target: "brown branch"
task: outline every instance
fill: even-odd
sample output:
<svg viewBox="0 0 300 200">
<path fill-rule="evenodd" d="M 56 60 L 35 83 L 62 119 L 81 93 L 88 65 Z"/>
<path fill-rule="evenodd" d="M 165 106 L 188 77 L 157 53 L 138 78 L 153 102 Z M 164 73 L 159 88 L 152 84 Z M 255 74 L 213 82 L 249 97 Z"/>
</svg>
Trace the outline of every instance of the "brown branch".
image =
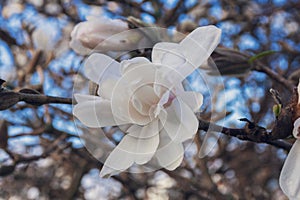
<svg viewBox="0 0 300 200">
<path fill-rule="evenodd" d="M 13 106 L 19 102 L 22 101 L 26 102 L 26 103 L 38 106 L 45 104 L 55 103 L 64 104 L 72 104 L 73 102 L 72 98 L 68 98 L 49 96 L 41 94 L 36 94 L 35 92 L 29 93 L 20 92 L 16 92 L 9 90 L 1 89 L 0 87 L 0 110 L 5 110 Z"/>
<path fill-rule="evenodd" d="M 226 135 L 236 137 L 242 140 L 250 141 L 258 143 L 264 143 L 272 145 L 276 147 L 284 149 L 288 151 L 292 148 L 292 144 L 285 142 L 281 140 L 274 140 L 277 138 L 273 138 L 272 133 L 267 131 L 265 128 L 249 123 L 248 123 L 247 127 L 242 129 L 230 128 L 220 126 L 213 123 L 207 122 L 200 119 L 199 120 L 199 125 L 198 130 L 201 130 L 208 131 L 208 130 L 222 133 Z"/>
<path fill-rule="evenodd" d="M 280 75 L 278 74 L 268 67 L 259 62 L 258 63 L 255 67 L 254 65 L 254 70 L 261 72 L 263 72 L 269 76 L 272 79 L 277 82 L 281 84 L 290 91 L 292 92 L 294 87 L 292 82 L 286 79 Z"/>
</svg>

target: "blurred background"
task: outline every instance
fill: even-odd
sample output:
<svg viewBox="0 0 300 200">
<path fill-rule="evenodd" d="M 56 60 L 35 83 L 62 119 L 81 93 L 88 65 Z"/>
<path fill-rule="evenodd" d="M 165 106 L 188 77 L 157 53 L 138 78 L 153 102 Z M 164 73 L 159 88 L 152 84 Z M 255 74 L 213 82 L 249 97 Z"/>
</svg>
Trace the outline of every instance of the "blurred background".
<svg viewBox="0 0 300 200">
<path fill-rule="evenodd" d="M 209 119 L 213 111 L 210 104 L 215 103 L 226 109 L 226 116 L 220 119 L 215 118 L 216 123 L 222 122 L 225 127 L 242 128 L 246 125 L 237 119 L 247 118 L 270 130 L 275 119 L 272 109 L 274 102 L 269 91 L 270 87 L 276 89 L 282 97 L 282 102 L 286 104 L 291 99 L 291 91 L 281 82 L 270 76 L 270 72 L 276 74 L 295 87 L 300 76 L 299 60 L 300 42 L 300 2 L 296 0 L 206 0 L 202 1 L 190 0 L 170 0 L 164 1 L 154 0 L 120 1 L 56 0 L 52 1 L 28 0 L 1 0 L 0 5 L 0 78 L 6 80 L 5 87 L 15 91 L 25 88 L 29 88 L 48 95 L 72 98 L 74 82 L 81 79 L 76 75 L 85 57 L 77 54 L 69 46 L 71 32 L 76 24 L 86 20 L 88 16 L 116 18 L 124 20 L 132 16 L 152 26 L 157 26 L 187 34 L 197 27 L 212 24 L 222 29 L 222 38 L 219 47 L 211 57 L 221 72 L 225 89 L 216 92 L 212 103 L 206 99 L 201 109 L 203 117 Z M 175 171 L 160 170 L 152 173 L 140 174 L 122 173 L 109 179 L 100 179 L 99 174 L 102 164 L 88 152 L 84 144 L 101 156 L 106 142 L 96 135 L 103 131 L 112 140 L 118 141 L 123 134 L 115 127 L 109 127 L 102 130 L 94 130 L 93 134 L 96 139 L 80 140 L 79 135 L 84 133 L 84 128 L 74 126 L 72 111 L 72 105 L 52 104 L 39 106 L 20 103 L 7 110 L 0 111 L 0 199 L 18 200 L 31 199 L 149 199 L 265 199 L 283 200 L 287 199 L 280 189 L 278 183 L 279 175 L 287 152 L 280 148 L 265 144 L 242 141 L 234 137 L 220 135 L 219 139 L 211 137 L 211 143 L 217 143 L 205 158 L 199 159 L 197 152 L 205 137 L 205 131 L 199 131 L 195 138 L 195 142 L 187 149 L 184 161 Z M 250 58 L 260 53 L 271 50 L 275 51 L 259 59 L 260 64 L 269 70 L 262 70 L 248 62 Z M 201 91 L 205 96 L 206 92 L 199 83 L 197 76 L 191 75 L 188 80 L 193 90 Z M 226 99 L 218 98 L 218 95 L 226 95 Z"/>
</svg>

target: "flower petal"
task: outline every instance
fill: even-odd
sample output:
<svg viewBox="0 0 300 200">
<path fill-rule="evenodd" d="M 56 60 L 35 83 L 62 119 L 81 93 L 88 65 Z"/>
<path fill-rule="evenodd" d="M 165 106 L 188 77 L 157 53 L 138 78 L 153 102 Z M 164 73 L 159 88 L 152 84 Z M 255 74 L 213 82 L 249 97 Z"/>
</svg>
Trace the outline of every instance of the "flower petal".
<svg viewBox="0 0 300 200">
<path fill-rule="evenodd" d="M 167 80 L 174 85 L 179 84 L 183 80 L 196 69 L 205 61 L 206 61 L 218 44 L 220 40 L 221 30 L 213 26 L 207 26 L 203 27 L 200 27 L 196 29 L 180 42 L 180 44 L 162 42 L 155 45 L 152 52 L 152 58 L 153 62 L 164 66 L 160 69 L 161 73 L 157 75 L 160 76 L 156 79 L 156 83 L 162 80 Z"/>
<path fill-rule="evenodd" d="M 188 36 L 181 41 L 179 45 L 181 50 L 184 54 L 188 62 L 196 68 L 200 66 L 204 61 L 206 61 L 211 54 L 220 42 L 221 31 L 222 30 L 214 26 L 210 25 L 211 26 L 206 26 L 200 27 L 191 32 Z"/>
<path fill-rule="evenodd" d="M 130 127 L 127 131 L 128 135 L 129 135 L 136 138 L 144 139 L 151 138 L 159 134 L 160 129 L 159 128 L 159 124 L 158 120 L 154 120 L 147 125 L 143 126 L 134 125 L 130 126 Z"/>
<path fill-rule="evenodd" d="M 138 153 L 135 159 L 135 162 L 140 165 L 144 164 L 151 160 L 156 151 L 159 144 L 159 135 L 158 133 L 154 136 L 149 138 L 149 137 L 145 139 L 140 139 L 138 140 L 136 152 L 138 152 Z M 151 132 L 148 134 L 152 134 Z"/>
<path fill-rule="evenodd" d="M 143 64 L 149 64 L 150 62 L 147 58 L 143 57 L 136 57 L 134 58 L 133 58 L 129 60 L 124 60 L 121 62 L 122 70 L 122 74 L 124 74 L 133 68 L 139 66 Z"/>
<path fill-rule="evenodd" d="M 69 44 L 70 46 L 77 54 L 82 55 L 88 55 L 91 51 L 91 50 L 83 46 L 81 42 L 77 40 L 74 40 L 72 39 Z M 77 27 L 76 25 L 73 31 L 72 30 L 71 36 L 77 32 Z"/>
<path fill-rule="evenodd" d="M 300 138 L 300 118 L 298 118 L 294 123 L 293 136 L 298 139 Z"/>
<path fill-rule="evenodd" d="M 91 101 L 102 100 L 102 98 L 97 96 L 92 95 L 82 94 L 76 93 L 78 94 L 74 94 L 75 100 L 76 98 L 77 103 L 83 103 L 87 101 Z"/>
<path fill-rule="evenodd" d="M 110 154 L 106 160 L 102 169 L 100 173 L 101 178 L 102 177 L 114 175 L 120 172 L 120 171 L 124 171 L 130 167 L 134 162 L 136 155 L 135 153 L 137 141 L 139 139 L 126 135 L 125 135 L 121 141 L 114 149 Z"/>
<path fill-rule="evenodd" d="M 191 109 L 181 100 L 177 98 L 176 98 L 168 108 L 166 108 L 167 114 L 167 118 L 164 124 L 163 125 L 164 130 L 166 131 L 170 138 L 176 142 L 184 142 L 185 140 L 192 139 L 196 133 L 198 129 L 198 121 L 195 115 Z M 161 117 L 161 115 L 158 116 Z"/>
<path fill-rule="evenodd" d="M 154 45 L 152 52 L 152 62 L 155 63 L 172 67 L 182 64 L 185 62 L 185 58 L 182 53 L 180 49 L 180 47 L 177 43 L 161 42 Z"/>
<path fill-rule="evenodd" d="M 152 105 L 156 104 L 159 100 L 158 96 L 155 94 L 153 86 L 147 85 L 146 85 L 137 89 L 134 93 L 132 97 L 133 104 L 137 111 L 144 115 L 149 115 L 149 110 Z"/>
<path fill-rule="evenodd" d="M 286 159 L 280 175 L 279 182 L 281 188 L 284 193 L 292 200 L 300 199 L 300 170 L 299 172 L 300 166 L 300 140 L 296 140 Z"/>
<path fill-rule="evenodd" d="M 110 101 L 102 99 L 101 97 L 84 97 L 84 95 L 76 95 L 75 97 L 76 99 L 79 103 L 74 106 L 73 110 L 73 114 L 86 126 L 95 128 L 99 127 L 112 126 L 122 124 L 126 124 L 126 122 L 119 120 L 118 119 L 116 124 L 115 116 L 113 116 Z M 86 101 L 84 101 L 84 98 L 86 98 Z M 90 95 L 85 95 L 88 96 Z"/>
<path fill-rule="evenodd" d="M 168 135 L 163 129 L 160 134 L 160 143 L 157 152 L 155 153 L 155 157 L 160 165 L 160 166 L 169 170 L 173 170 L 177 168 L 181 163 L 183 159 L 184 153 L 184 149 L 182 144 L 181 143 L 177 143 L 171 140 Z"/>
<path fill-rule="evenodd" d="M 113 92 L 113 90 L 115 86 L 116 85 L 118 80 L 114 79 L 106 79 L 105 81 L 104 79 L 100 85 L 99 84 L 98 95 L 106 99 L 110 100 L 112 96 Z"/>
<path fill-rule="evenodd" d="M 175 85 L 179 84 L 183 80 L 185 79 L 187 75 L 193 71 L 194 69 L 188 71 L 188 73 L 185 72 L 186 70 L 191 68 L 190 64 L 186 62 L 186 59 L 178 44 L 174 43 L 160 42 L 162 43 L 157 43 L 153 48 L 152 55 L 152 59 L 153 63 L 156 63 L 160 65 L 159 69 L 156 74 L 155 83 L 156 87 L 165 88 L 171 88 Z"/>
<path fill-rule="evenodd" d="M 177 97 L 179 98 L 187 105 L 191 108 L 193 112 L 195 112 L 199 109 L 203 102 L 203 98 L 202 94 L 198 93 L 199 92 L 187 91 L 182 91 L 184 92 L 179 92 L 177 93 Z"/>
<path fill-rule="evenodd" d="M 90 56 L 87 59 L 84 64 L 84 71 L 86 76 L 92 81 L 100 85 L 102 81 L 110 78 L 114 79 L 118 79 L 121 75 L 120 70 L 120 63 L 119 63 L 113 59 L 108 56 L 107 56 L 103 54 L 95 53 Z"/>
<path fill-rule="evenodd" d="M 112 97 L 112 106 L 113 112 L 115 116 L 119 116 L 123 119 L 135 124 L 143 125 L 148 124 L 151 120 L 149 116 L 146 116 L 138 112 L 138 109 L 142 107 L 139 103 L 142 104 L 142 101 L 134 102 L 134 96 L 135 92 L 139 90 L 139 88 L 145 87 L 145 86 L 153 84 L 155 73 L 156 69 L 154 65 L 148 64 L 143 64 L 126 71 L 119 80 L 114 89 Z M 154 94 L 152 97 L 155 98 Z"/>
</svg>

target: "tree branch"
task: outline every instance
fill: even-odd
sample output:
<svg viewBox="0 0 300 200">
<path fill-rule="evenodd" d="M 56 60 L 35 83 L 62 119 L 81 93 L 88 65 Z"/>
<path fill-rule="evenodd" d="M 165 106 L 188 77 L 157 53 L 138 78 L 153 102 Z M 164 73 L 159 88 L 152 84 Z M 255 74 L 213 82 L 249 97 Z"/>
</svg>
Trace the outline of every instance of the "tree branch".
<svg viewBox="0 0 300 200">
<path fill-rule="evenodd" d="M 18 103 L 18 102 L 23 101 L 29 104 L 39 106 L 45 104 L 55 103 L 64 104 L 72 104 L 73 102 L 72 98 L 68 98 L 49 96 L 38 93 L 37 94 L 35 90 L 26 89 L 26 93 L 24 92 L 15 92 L 10 90 L 2 89 L 0 91 L 0 110 L 5 110 L 13 106 Z M 30 91 L 32 93 L 27 93 Z"/>
<path fill-rule="evenodd" d="M 257 126 L 258 125 L 254 126 L 255 125 L 248 123 L 247 127 L 242 129 L 230 128 L 220 126 L 213 123 L 207 122 L 200 119 L 199 120 L 199 125 L 198 130 L 202 130 L 207 131 L 209 130 L 222 133 L 226 135 L 236 137 L 242 140 L 250 141 L 258 143 L 264 143 L 272 145 L 276 147 L 284 149 L 288 151 L 289 151 L 293 145 L 282 140 L 275 140 L 272 136 L 271 132 L 268 132 L 265 128 Z"/>
</svg>

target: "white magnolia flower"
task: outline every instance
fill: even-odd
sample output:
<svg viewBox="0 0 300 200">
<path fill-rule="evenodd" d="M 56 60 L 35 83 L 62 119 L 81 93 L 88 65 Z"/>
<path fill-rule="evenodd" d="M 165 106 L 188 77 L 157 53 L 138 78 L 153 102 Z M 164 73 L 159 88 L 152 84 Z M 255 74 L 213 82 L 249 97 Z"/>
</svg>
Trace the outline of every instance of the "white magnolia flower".
<svg viewBox="0 0 300 200">
<path fill-rule="evenodd" d="M 293 145 L 286 159 L 281 172 L 279 180 L 279 183 L 282 190 L 288 197 L 291 200 L 299 200 L 300 198 L 300 139 L 300 118 L 298 118 L 294 123 L 293 136 L 297 139 L 295 143 Z M 299 79 L 298 90 L 298 104 L 300 104 L 300 81 Z"/>
<path fill-rule="evenodd" d="M 118 145 L 110 154 L 105 162 L 100 175 L 105 176 L 113 175 L 127 169 L 134 164 L 142 165 L 150 162 L 172 171 L 179 166 L 182 161 L 184 153 L 183 142 L 194 137 L 198 129 L 198 121 L 194 113 L 202 104 L 203 98 L 201 94 L 193 91 L 185 91 L 182 85 L 182 81 L 206 60 L 216 47 L 219 42 L 221 30 L 213 26 L 207 26 L 196 29 L 178 44 L 163 42 L 155 44 L 152 53 L 152 62 L 142 57 L 137 57 L 120 63 L 105 55 L 96 53 L 89 56 L 85 63 L 84 68 L 85 73 L 88 78 L 99 85 L 98 96 L 74 94 L 78 104 L 74 106 L 73 113 L 82 123 L 89 127 L 101 127 L 119 125 L 125 125 L 129 126 L 124 136 Z"/>
<path fill-rule="evenodd" d="M 93 51 L 104 53 L 104 52 L 115 51 L 124 51 L 129 50 L 136 49 L 138 45 L 138 41 L 142 38 L 142 34 L 140 32 L 132 30 L 128 31 L 129 29 L 127 23 L 121 20 L 117 19 L 110 19 L 103 17 L 95 17 L 91 16 L 87 18 L 87 21 L 77 24 L 74 28 L 71 34 L 71 38 L 70 47 L 77 53 L 83 55 L 89 54 Z"/>
</svg>

